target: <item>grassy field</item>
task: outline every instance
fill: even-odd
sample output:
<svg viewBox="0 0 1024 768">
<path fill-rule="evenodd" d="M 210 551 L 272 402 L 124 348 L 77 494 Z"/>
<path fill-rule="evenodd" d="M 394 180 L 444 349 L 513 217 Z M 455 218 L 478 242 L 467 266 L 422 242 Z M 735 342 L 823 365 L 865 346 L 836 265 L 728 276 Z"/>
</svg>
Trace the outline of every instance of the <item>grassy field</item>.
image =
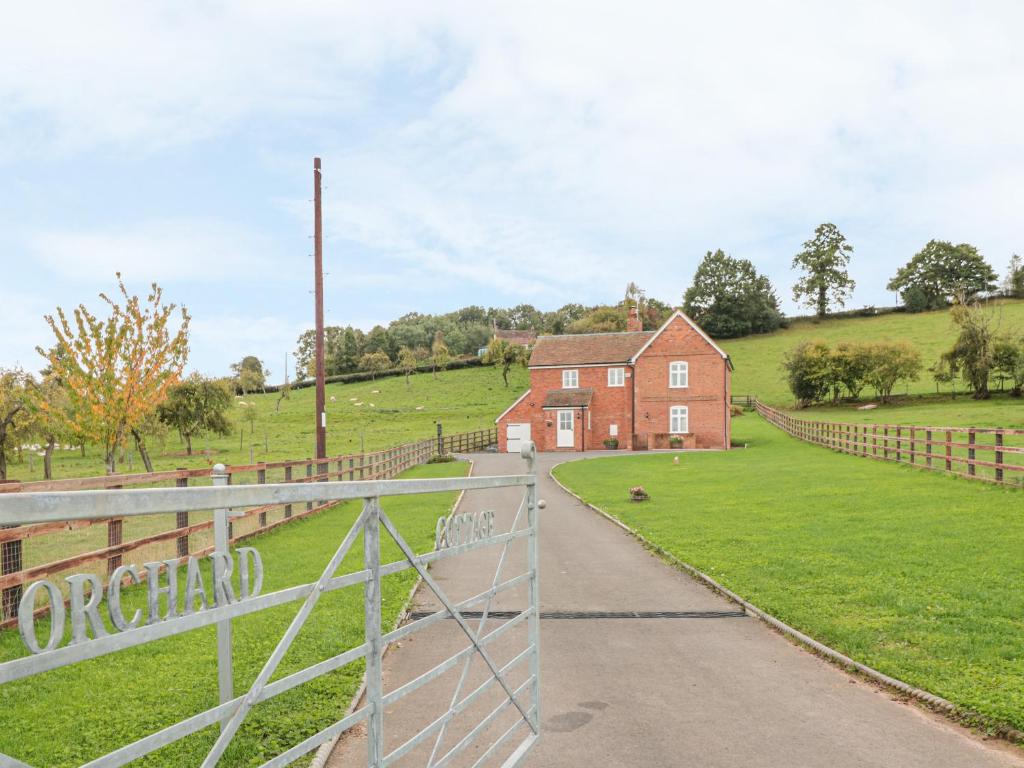
<svg viewBox="0 0 1024 768">
<path fill-rule="evenodd" d="M 782 407 L 790 406 L 793 400 L 779 366 L 784 355 L 802 341 L 820 339 L 832 344 L 842 341 L 908 341 L 920 350 L 926 368 L 951 346 L 956 335 L 947 310 L 916 314 L 891 314 L 874 317 L 831 319 L 820 322 L 805 320 L 794 321 L 789 328 L 774 333 L 722 341 L 721 345 L 733 359 L 735 366 L 732 391 L 737 394 L 755 394 L 767 403 Z M 1024 334 L 1024 300 L 999 302 L 995 310 L 1001 330 Z M 927 394 L 935 392 L 935 385 L 926 372 L 919 381 L 901 390 L 896 394 Z"/>
<path fill-rule="evenodd" d="M 407 388 L 404 377 L 387 377 L 375 382 L 327 385 L 328 456 L 360 452 L 362 446 L 370 451 L 436 435 L 436 425 L 439 420 L 447 434 L 494 427 L 494 419 L 527 388 L 528 374 L 524 368 L 513 369 L 508 389 L 504 386 L 500 371 L 490 366 L 442 372 L 434 379 L 429 373 L 413 375 Z M 294 390 L 277 411 L 277 394 L 253 395 L 235 399 L 251 405 L 234 407 L 235 428 L 229 437 L 198 438 L 192 442 L 196 455 L 188 457 L 176 434 L 169 434 L 163 445 L 150 440 L 149 448 L 156 469 L 205 467 L 217 462 L 244 464 L 250 461 L 250 447 L 255 461 L 297 459 L 315 455 L 314 434 L 315 389 L 311 387 Z M 84 459 L 77 450 L 56 452 L 53 472 L 56 478 L 104 475 L 102 456 L 98 448 L 88 447 Z M 8 470 L 11 478 L 22 480 L 42 479 L 42 458 L 25 456 L 20 464 L 15 460 Z M 143 471 L 142 461 L 132 452 L 132 461 L 121 465 L 118 471 Z M 252 429 L 244 416 L 246 409 L 255 409 L 257 417 Z"/>
<path fill-rule="evenodd" d="M 34 765 L 53 767 L 78 765 L 217 703 L 215 632 L 212 626 L 3 686 L 0 702 L 0 751 Z M 228 766 L 256 766 L 341 717 L 362 676 L 361 661 L 315 680 L 255 707 L 222 762 Z M 348 503 L 283 527 L 247 543 L 258 548 L 266 566 L 265 593 L 316 580 L 358 513 L 358 504 Z M 325 594 L 272 679 L 277 679 L 357 645 L 363 641 L 363 600 L 361 588 L 353 587 Z M 234 621 L 234 670 L 236 691 L 242 691 L 253 681 L 300 605 L 294 602 Z M 456 493 L 384 498 L 382 506 L 417 553 L 432 550 L 435 520 L 450 510 Z M 217 736 L 213 726 L 132 765 L 197 766 Z M 385 578 L 383 588 L 383 627 L 392 626 L 415 580 L 415 571 L 408 570 Z M 452 463 L 421 466 L 407 472 L 403 477 L 432 477 L 466 475 L 468 464 Z M 25 653 L 16 631 L 1 631 L 0 662 Z M 338 571 L 338 575 L 362 568 L 361 536 Z M 399 549 L 382 533 L 384 563 L 400 558 Z M 126 593 L 126 616 L 144 601 L 142 589 Z"/>
<path fill-rule="evenodd" d="M 574 462 L 555 469 L 558 479 L 651 540 L 784 621 L 852 657 L 995 721 L 1024 729 L 1024 580 L 1022 492 L 835 453 L 791 439 L 750 413 L 734 421 L 734 436 L 750 448 L 724 453 L 687 453 L 676 467 L 666 455 L 627 456 Z M 628 501 L 628 488 L 640 484 L 651 494 L 652 501 L 637 505 Z"/>
</svg>

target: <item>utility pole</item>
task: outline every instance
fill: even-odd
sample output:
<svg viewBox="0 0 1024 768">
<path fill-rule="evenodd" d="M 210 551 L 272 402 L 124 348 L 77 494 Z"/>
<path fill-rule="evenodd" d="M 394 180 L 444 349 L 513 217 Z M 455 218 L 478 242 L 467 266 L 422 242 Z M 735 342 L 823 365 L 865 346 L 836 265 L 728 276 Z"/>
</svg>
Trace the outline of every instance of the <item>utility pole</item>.
<svg viewBox="0 0 1024 768">
<path fill-rule="evenodd" d="M 325 369 L 325 353 L 323 307 L 323 273 L 321 187 L 321 161 L 319 157 L 314 157 L 314 258 L 315 280 L 315 318 L 316 414 L 316 458 L 321 459 L 326 457 Z"/>
</svg>

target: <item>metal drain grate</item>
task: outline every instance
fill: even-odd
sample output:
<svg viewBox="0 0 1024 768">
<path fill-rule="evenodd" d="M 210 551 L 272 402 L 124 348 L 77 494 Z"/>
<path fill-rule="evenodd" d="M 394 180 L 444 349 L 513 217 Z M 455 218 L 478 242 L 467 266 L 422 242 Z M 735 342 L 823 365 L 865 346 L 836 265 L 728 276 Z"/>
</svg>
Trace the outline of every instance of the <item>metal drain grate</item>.
<svg viewBox="0 0 1024 768">
<path fill-rule="evenodd" d="M 558 620 L 567 619 L 572 620 L 595 619 L 706 619 L 743 618 L 747 615 L 742 611 L 547 611 L 540 614 L 541 620 Z M 490 611 L 487 616 L 494 619 L 513 619 L 519 615 L 520 611 Z M 410 620 L 423 619 L 433 614 L 428 611 L 416 611 L 409 615 Z M 481 619 L 484 613 L 478 611 L 467 611 L 460 614 L 467 619 Z"/>
</svg>

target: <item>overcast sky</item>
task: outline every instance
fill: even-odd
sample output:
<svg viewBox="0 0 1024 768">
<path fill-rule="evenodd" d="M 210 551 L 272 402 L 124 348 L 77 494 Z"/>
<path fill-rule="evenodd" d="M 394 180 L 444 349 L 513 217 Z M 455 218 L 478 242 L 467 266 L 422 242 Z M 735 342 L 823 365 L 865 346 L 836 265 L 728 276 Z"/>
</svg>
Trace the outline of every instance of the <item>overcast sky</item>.
<svg viewBox="0 0 1024 768">
<path fill-rule="evenodd" d="M 9 3 L 0 22 L 0 364 L 39 368 L 34 346 L 52 341 L 41 315 L 83 301 L 94 308 L 119 269 L 139 293 L 154 279 L 194 314 L 191 367 L 217 375 L 247 352 L 262 356 L 277 378 L 298 334 L 311 323 L 311 157 L 324 157 L 327 323 L 368 327 L 411 311 L 442 312 L 468 304 L 556 306 L 617 300 L 631 279 L 659 298 L 677 304 L 705 250 L 718 248 L 751 260 L 770 277 L 790 314 L 791 258 L 822 220 L 837 223 L 853 244 L 854 306 L 893 304 L 886 280 L 931 237 L 975 244 L 1001 274 L 1012 252 L 1024 252 L 1024 2 L 697 3 L 375 2 Z"/>
</svg>

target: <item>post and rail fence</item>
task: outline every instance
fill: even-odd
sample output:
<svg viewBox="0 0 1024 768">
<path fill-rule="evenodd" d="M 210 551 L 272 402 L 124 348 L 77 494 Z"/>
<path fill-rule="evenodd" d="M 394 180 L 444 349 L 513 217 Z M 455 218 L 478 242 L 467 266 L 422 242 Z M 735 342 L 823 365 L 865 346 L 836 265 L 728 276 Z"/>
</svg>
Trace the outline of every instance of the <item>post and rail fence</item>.
<svg viewBox="0 0 1024 768">
<path fill-rule="evenodd" d="M 855 456 L 902 463 L 926 469 L 993 483 L 1018 486 L 1024 485 L 1024 429 L 848 423 L 802 419 L 766 405 L 755 399 L 754 404 L 757 411 L 766 421 L 797 439 Z"/>
<path fill-rule="evenodd" d="M 0 629 L 15 625 L 23 586 L 36 579 L 65 576 L 85 569 L 105 577 L 121 566 L 127 554 L 161 563 L 174 556 L 183 562 L 190 556 L 204 556 L 215 550 L 213 512 L 178 511 L 172 514 L 138 518 L 82 519 L 71 521 L 29 523 L 16 526 L 0 525 Z M 227 466 L 226 471 L 228 485 L 300 484 L 339 481 L 368 481 L 389 479 L 440 454 L 476 452 L 497 444 L 497 432 L 494 428 L 425 439 L 370 453 Z M 12 494 L 166 487 L 186 488 L 212 484 L 212 468 L 184 469 L 30 482 L 10 481 L 0 484 L 0 500 Z M 254 507 L 230 521 L 228 533 L 231 543 L 239 542 L 320 511 L 335 503 L 329 500 L 312 500 L 300 505 L 290 502 Z"/>
</svg>

